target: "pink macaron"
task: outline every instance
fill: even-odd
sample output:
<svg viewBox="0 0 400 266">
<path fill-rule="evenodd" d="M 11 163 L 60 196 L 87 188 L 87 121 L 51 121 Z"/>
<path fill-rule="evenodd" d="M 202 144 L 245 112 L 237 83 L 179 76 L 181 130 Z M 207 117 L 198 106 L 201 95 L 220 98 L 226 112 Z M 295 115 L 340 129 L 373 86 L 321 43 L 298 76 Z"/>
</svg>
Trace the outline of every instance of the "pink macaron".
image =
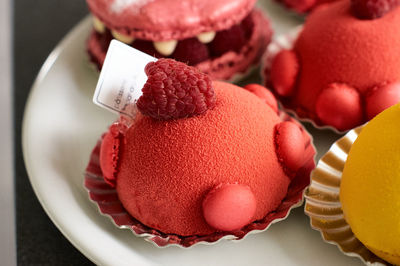
<svg viewBox="0 0 400 266">
<path fill-rule="evenodd" d="M 158 58 L 162 57 L 173 58 L 193 66 L 208 74 L 214 79 L 227 80 L 234 78 L 236 74 L 245 73 L 254 65 L 258 63 L 260 56 L 270 42 L 272 31 L 268 19 L 258 10 L 254 9 L 255 0 L 187 0 L 183 1 L 177 0 L 86 0 L 93 17 L 93 30 L 87 44 L 87 48 L 91 61 L 101 69 L 110 41 L 115 38 L 133 47 Z"/>
</svg>

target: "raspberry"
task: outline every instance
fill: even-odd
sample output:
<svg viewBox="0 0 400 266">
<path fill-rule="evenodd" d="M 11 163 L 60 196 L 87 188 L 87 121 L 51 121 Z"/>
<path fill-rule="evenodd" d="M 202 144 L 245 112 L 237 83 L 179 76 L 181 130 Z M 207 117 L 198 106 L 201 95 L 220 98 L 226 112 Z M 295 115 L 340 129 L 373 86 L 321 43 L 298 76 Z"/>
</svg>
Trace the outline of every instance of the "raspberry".
<svg viewBox="0 0 400 266">
<path fill-rule="evenodd" d="M 229 51 L 239 52 L 246 42 L 246 40 L 244 31 L 240 25 L 235 25 L 229 29 L 218 32 L 217 33 L 214 40 L 209 44 L 210 51 L 213 57 L 218 57 Z"/>
<path fill-rule="evenodd" d="M 110 43 L 113 38 L 113 36 L 111 34 L 110 30 L 107 29 L 104 33 L 98 33 L 96 30 L 96 34 L 101 46 L 102 51 L 107 51 L 109 47 Z"/>
<path fill-rule="evenodd" d="M 250 38 L 252 35 L 254 27 L 254 23 L 252 15 L 252 13 L 248 15 L 241 23 L 242 30 L 244 31 L 246 39 L 250 39 Z"/>
<path fill-rule="evenodd" d="M 363 19 L 376 19 L 381 17 L 392 10 L 396 7 L 400 5 L 400 0 L 352 0 L 352 9 L 354 13 L 358 18 Z"/>
<path fill-rule="evenodd" d="M 157 51 L 153 46 L 153 42 L 149 41 L 141 40 L 135 40 L 132 44 L 131 46 L 138 50 L 139 50 L 145 53 L 154 57 L 159 58 L 164 57 L 159 53 Z"/>
<path fill-rule="evenodd" d="M 194 67 L 190 67 L 180 62 L 170 59 L 160 59 L 156 62 L 152 62 L 147 65 L 145 69 L 148 79 L 142 90 L 143 94 L 139 99 L 137 103 L 138 108 L 141 113 L 159 120 L 166 120 L 184 118 L 202 114 L 215 106 L 216 99 L 211 80 L 208 76 L 202 73 Z"/>
<path fill-rule="evenodd" d="M 202 62 L 208 59 L 209 58 L 209 54 L 207 46 L 199 41 L 197 38 L 190 38 L 178 42 L 178 44 L 175 50 L 175 51 L 171 57 L 181 62 L 187 63 L 187 64 L 192 66 Z"/>
</svg>

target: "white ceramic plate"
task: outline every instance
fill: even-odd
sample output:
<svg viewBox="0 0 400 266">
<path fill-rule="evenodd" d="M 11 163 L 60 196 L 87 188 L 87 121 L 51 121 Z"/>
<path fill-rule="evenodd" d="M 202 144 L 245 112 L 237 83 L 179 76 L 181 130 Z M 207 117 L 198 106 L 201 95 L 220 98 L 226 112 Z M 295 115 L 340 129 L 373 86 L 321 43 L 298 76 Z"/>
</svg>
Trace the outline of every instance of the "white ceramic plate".
<svg viewBox="0 0 400 266">
<path fill-rule="evenodd" d="M 112 114 L 94 105 L 91 100 L 98 76 L 88 65 L 85 53 L 85 41 L 90 29 L 90 19 L 85 19 L 69 34 L 51 54 L 44 65 L 33 87 L 26 107 L 23 125 L 23 147 L 24 157 L 31 183 L 38 198 L 50 218 L 70 242 L 86 256 L 97 264 L 108 265 L 253 265 L 339 265 L 360 264 L 359 260 L 343 256 L 338 249 L 323 242 L 318 232 L 312 230 L 309 224 L 309 219 L 303 212 L 302 208 L 295 209 L 287 220 L 274 225 L 266 232 L 249 236 L 241 242 L 224 241 L 212 246 L 199 245 L 187 250 L 176 247 L 161 249 L 135 236 L 129 231 L 116 228 L 108 218 L 100 215 L 95 205 L 89 199 L 86 191 L 83 186 L 83 175 L 91 150 L 101 134 L 116 117 Z M 337 136 L 328 132 L 316 132 L 317 146 L 320 152 L 325 152 Z M 283 32 L 299 23 L 297 21 L 285 20 L 280 23 L 280 9 L 274 6 L 271 10 L 271 17 L 275 18 L 275 25 L 279 25 L 279 32 Z"/>
</svg>

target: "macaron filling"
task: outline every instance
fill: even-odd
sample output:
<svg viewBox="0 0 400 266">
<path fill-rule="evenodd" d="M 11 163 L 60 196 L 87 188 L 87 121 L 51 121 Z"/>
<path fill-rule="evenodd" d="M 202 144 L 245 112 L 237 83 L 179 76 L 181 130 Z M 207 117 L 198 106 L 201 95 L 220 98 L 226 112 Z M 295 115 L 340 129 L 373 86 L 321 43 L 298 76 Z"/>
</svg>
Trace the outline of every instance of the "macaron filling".
<svg viewBox="0 0 400 266">
<path fill-rule="evenodd" d="M 88 43 L 95 40 L 99 43 L 97 49 L 89 48 L 89 52 L 92 61 L 99 66 L 104 60 L 105 54 L 112 39 L 117 39 L 143 52 L 159 58 L 173 58 L 176 60 L 187 63 L 189 65 L 194 66 L 206 61 L 218 58 L 230 52 L 234 52 L 238 54 L 245 48 L 254 37 L 256 28 L 255 24 L 258 23 L 259 16 L 255 15 L 256 12 L 253 11 L 239 23 L 232 26 L 228 29 L 217 31 L 204 32 L 193 37 L 180 40 L 173 40 L 161 41 L 138 39 L 119 33 L 117 31 L 107 28 L 99 18 L 94 17 L 93 22 L 94 31 Z"/>
</svg>

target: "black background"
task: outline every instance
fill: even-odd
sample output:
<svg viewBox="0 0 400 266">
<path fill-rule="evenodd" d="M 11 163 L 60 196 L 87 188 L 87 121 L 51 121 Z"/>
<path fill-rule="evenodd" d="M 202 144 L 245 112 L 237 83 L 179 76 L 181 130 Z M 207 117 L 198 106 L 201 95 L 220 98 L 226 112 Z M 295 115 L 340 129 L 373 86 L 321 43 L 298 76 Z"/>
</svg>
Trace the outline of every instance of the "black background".
<svg viewBox="0 0 400 266">
<path fill-rule="evenodd" d="M 17 255 L 18 265 L 89 265 L 93 264 L 68 242 L 50 220 L 39 203 L 30 184 L 23 161 L 21 145 L 21 127 L 24 108 L 31 86 L 41 66 L 49 54 L 66 33 L 88 13 L 85 0 L 14 0 L 14 15 L 13 19 L 14 29 L 14 95 L 15 153 L 17 222 Z"/>
</svg>

